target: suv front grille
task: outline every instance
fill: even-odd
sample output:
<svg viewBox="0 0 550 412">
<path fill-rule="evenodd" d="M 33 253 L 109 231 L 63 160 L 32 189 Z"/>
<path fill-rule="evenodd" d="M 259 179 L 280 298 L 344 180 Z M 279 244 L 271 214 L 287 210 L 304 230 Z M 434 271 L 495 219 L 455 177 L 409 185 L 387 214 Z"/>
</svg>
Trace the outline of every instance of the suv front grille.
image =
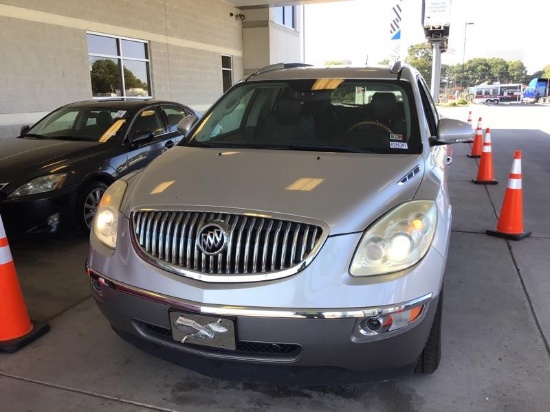
<svg viewBox="0 0 550 412">
<path fill-rule="evenodd" d="M 313 255 L 322 238 L 323 231 L 321 227 L 315 225 L 255 216 L 189 211 L 137 211 L 132 214 L 132 226 L 135 242 L 142 253 L 153 258 L 153 262 L 166 269 L 173 268 L 209 275 L 248 275 L 278 272 L 297 267 Z M 226 248 L 218 254 L 205 254 L 198 244 L 198 234 L 202 227 L 214 221 L 224 223 L 227 228 Z"/>
</svg>

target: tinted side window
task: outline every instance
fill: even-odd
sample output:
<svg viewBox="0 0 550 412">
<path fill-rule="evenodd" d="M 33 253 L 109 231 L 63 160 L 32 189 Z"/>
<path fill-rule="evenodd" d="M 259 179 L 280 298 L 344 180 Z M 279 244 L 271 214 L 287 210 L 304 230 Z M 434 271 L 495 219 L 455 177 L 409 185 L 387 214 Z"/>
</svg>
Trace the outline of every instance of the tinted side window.
<svg viewBox="0 0 550 412">
<path fill-rule="evenodd" d="M 149 108 L 139 112 L 134 122 L 133 129 L 134 133 L 147 131 L 151 131 L 156 136 L 164 132 L 164 125 L 159 112 L 154 108 Z"/>
<path fill-rule="evenodd" d="M 177 106 L 171 106 L 165 105 L 160 108 L 165 112 L 168 123 L 168 131 L 175 131 L 177 127 L 178 122 L 184 117 L 188 114 L 184 109 Z"/>
</svg>

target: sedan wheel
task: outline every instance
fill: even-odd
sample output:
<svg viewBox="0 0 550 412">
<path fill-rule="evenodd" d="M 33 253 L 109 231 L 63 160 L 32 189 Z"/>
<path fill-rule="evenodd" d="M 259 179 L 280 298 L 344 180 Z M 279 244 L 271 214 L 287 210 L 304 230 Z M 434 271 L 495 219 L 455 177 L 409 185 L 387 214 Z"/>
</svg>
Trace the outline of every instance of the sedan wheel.
<svg viewBox="0 0 550 412">
<path fill-rule="evenodd" d="M 80 193 L 77 209 L 77 216 L 76 216 L 80 230 L 85 234 L 88 234 L 91 228 L 94 216 L 100 201 L 108 185 L 102 182 L 93 182 L 86 186 L 85 189 Z"/>
</svg>

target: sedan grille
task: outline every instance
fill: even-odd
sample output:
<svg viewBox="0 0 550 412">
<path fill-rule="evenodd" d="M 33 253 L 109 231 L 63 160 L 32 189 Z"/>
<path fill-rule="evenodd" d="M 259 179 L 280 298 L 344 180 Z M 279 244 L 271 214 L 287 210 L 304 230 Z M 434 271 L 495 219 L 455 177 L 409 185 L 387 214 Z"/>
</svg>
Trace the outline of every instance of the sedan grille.
<svg viewBox="0 0 550 412">
<path fill-rule="evenodd" d="M 132 220 L 134 239 L 140 251 L 161 268 L 173 269 L 177 272 L 186 271 L 209 275 L 244 275 L 265 274 L 297 268 L 294 273 L 303 268 L 302 263 L 317 252 L 323 233 L 322 228 L 316 225 L 255 216 L 187 211 L 137 211 L 132 214 Z M 220 248 L 211 253 L 198 243 L 202 242 L 209 247 L 212 242 L 224 243 Z M 218 232 L 201 233 L 205 227 L 214 225 Z"/>
</svg>

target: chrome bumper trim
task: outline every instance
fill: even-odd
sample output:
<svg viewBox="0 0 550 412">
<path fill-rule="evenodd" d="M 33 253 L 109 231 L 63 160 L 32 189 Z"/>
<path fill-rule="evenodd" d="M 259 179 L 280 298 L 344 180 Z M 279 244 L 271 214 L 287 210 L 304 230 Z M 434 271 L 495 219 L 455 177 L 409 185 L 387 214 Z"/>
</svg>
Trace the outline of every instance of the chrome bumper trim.
<svg viewBox="0 0 550 412">
<path fill-rule="evenodd" d="M 157 302 L 162 304 L 174 306 L 183 310 L 199 314 L 219 316 L 232 316 L 255 317 L 301 319 L 332 319 L 361 318 L 389 314 L 398 313 L 429 302 L 434 294 L 430 293 L 403 303 L 376 307 L 323 309 L 314 308 L 310 309 L 287 309 L 231 306 L 225 305 L 207 305 L 161 294 L 138 288 L 112 279 L 92 269 L 87 264 L 86 269 L 89 276 L 98 280 L 101 285 L 121 292 Z"/>
</svg>

